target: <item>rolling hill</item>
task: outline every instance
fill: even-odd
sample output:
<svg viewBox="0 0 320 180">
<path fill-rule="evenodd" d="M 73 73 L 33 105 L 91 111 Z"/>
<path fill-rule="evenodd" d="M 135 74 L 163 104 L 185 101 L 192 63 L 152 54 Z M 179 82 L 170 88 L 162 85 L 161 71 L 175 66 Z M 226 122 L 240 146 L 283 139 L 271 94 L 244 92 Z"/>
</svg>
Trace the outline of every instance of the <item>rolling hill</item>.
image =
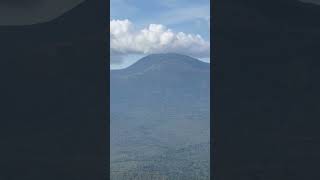
<svg viewBox="0 0 320 180">
<path fill-rule="evenodd" d="M 210 68 L 209 64 L 187 56 L 171 53 L 166 54 L 154 54 L 146 56 L 128 68 L 119 70 L 111 70 L 110 78 L 111 96 L 110 95 L 111 127 L 111 174 L 117 172 L 147 173 L 154 172 L 172 178 L 177 176 L 186 177 L 198 176 L 206 179 L 209 175 L 209 160 L 210 154 L 209 150 L 210 132 Z"/>
</svg>

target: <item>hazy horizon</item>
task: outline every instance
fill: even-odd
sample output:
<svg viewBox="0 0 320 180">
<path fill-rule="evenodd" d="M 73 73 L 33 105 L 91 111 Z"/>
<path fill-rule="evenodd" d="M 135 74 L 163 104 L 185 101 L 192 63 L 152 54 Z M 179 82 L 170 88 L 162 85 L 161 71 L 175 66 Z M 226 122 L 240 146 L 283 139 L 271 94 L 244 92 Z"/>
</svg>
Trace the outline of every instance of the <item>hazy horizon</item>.
<svg viewBox="0 0 320 180">
<path fill-rule="evenodd" d="M 150 55 L 146 55 L 132 58 L 132 61 L 129 63 L 121 65 L 113 66 L 112 65 L 111 63 L 110 65 L 110 70 L 116 70 L 125 69 L 133 65 L 137 62 L 143 58 L 154 54 L 148 54 Z M 209 63 L 210 65 L 210 60 L 206 59 L 200 59 L 193 57 L 191 58 L 194 58 L 200 61 L 205 63 Z M 169 53 L 157 53 L 160 54 L 171 54 Z M 186 54 L 182 54 L 180 55 L 184 55 Z"/>
<path fill-rule="evenodd" d="M 210 176 L 210 33 L 210 0 L 201 0 L 196 2 L 189 0 L 167 0 L 155 1 L 111 0 L 110 39 L 110 112 L 111 126 L 110 139 L 110 162 L 111 180 L 144 179 L 152 180 L 163 179 L 186 179 L 190 180 L 199 179 L 209 180 Z"/>
</svg>

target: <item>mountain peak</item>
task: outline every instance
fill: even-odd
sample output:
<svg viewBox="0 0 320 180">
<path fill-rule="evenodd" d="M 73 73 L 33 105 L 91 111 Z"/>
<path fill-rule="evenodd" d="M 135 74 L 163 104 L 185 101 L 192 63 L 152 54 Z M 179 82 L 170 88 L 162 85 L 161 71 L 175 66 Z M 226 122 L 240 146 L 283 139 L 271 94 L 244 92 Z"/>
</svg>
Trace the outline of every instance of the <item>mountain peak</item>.
<svg viewBox="0 0 320 180">
<path fill-rule="evenodd" d="M 166 56 L 167 57 L 183 57 L 181 56 L 186 57 L 191 57 L 183 54 L 176 53 L 170 52 L 168 53 L 155 53 L 147 55 L 146 57 L 157 57 L 161 56 L 162 57 Z"/>
<path fill-rule="evenodd" d="M 169 70 L 176 71 L 195 69 L 198 69 L 205 70 L 209 69 L 209 64 L 196 59 L 189 56 L 176 53 L 160 53 L 158 54 L 151 54 L 144 57 L 131 66 L 125 69 L 125 70 L 129 71 L 138 72 L 152 70 L 171 71 Z"/>
<path fill-rule="evenodd" d="M 151 59 L 164 60 L 170 60 L 172 61 L 182 59 L 194 61 L 198 61 L 200 60 L 191 57 L 187 55 L 176 53 L 153 53 L 155 54 L 150 54 L 141 59 L 141 60 L 147 58 Z"/>
</svg>

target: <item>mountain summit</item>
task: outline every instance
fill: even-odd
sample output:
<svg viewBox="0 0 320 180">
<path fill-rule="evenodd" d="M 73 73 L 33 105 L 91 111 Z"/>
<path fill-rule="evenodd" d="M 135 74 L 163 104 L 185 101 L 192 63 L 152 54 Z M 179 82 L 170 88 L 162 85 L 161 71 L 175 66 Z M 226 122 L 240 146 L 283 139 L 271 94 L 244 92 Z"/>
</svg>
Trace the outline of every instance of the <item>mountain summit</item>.
<svg viewBox="0 0 320 180">
<path fill-rule="evenodd" d="M 119 71 L 131 74 L 134 73 L 140 73 L 151 72 L 160 71 L 173 72 L 194 71 L 198 71 L 207 72 L 211 69 L 209 63 L 203 62 L 197 59 L 185 55 L 174 53 L 164 53 L 162 54 L 151 54 L 139 60 L 134 64 L 125 69 L 119 70 L 111 70 L 120 72 Z"/>
<path fill-rule="evenodd" d="M 111 70 L 111 85 L 116 86 L 123 83 L 127 85 L 132 84 L 127 88 L 132 88 L 137 86 L 141 87 L 160 88 L 171 87 L 169 88 L 178 87 L 183 87 L 189 89 L 193 89 L 192 85 L 193 86 L 197 86 L 200 82 L 206 84 L 205 86 L 209 85 L 210 74 L 210 64 L 188 56 L 174 53 L 169 53 L 165 54 L 152 54 L 145 57 L 141 59 L 137 62 L 131 66 L 127 68 L 118 70 Z"/>
</svg>

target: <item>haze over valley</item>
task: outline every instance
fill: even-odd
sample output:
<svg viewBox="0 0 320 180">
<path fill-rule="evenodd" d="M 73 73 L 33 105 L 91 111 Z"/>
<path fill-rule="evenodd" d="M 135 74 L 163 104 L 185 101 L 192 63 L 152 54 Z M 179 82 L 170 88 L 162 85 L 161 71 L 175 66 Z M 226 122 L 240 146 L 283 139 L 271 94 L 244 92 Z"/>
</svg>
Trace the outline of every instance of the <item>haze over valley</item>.
<svg viewBox="0 0 320 180">
<path fill-rule="evenodd" d="M 111 179 L 122 179 L 125 173 L 131 176 L 144 174 L 140 177 L 152 176 L 154 180 L 157 176 L 169 179 L 186 178 L 191 179 L 196 177 L 204 179 L 209 179 L 209 173 L 210 153 L 209 149 L 210 135 L 210 69 L 209 64 L 184 55 L 172 53 L 154 54 L 146 56 L 128 68 L 120 70 L 111 70 L 111 103 Z"/>
</svg>

